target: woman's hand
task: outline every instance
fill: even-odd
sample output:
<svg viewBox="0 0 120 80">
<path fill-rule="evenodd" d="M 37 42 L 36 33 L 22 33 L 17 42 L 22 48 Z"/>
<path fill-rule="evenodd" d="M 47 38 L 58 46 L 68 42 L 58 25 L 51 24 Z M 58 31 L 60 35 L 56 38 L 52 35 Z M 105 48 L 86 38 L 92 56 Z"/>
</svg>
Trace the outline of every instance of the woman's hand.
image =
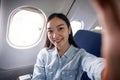
<svg viewBox="0 0 120 80">
<path fill-rule="evenodd" d="M 102 54 L 103 56 L 106 60 L 106 65 L 104 70 L 102 74 L 102 80 L 120 80 L 120 5 L 119 7 L 120 0 L 90 0 L 98 16 L 100 22 L 103 29 L 102 34 L 103 34 L 102 37 Z"/>
</svg>

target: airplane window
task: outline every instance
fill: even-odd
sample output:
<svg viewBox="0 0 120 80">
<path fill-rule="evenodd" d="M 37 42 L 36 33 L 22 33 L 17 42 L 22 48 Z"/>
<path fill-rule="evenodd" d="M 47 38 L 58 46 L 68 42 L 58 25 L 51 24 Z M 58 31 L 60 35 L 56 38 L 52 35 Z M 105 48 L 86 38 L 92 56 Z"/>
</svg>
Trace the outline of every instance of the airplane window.
<svg viewBox="0 0 120 80">
<path fill-rule="evenodd" d="M 72 21 L 71 24 L 72 29 L 73 33 L 74 36 L 75 34 L 78 30 L 85 28 L 84 27 L 84 22 L 82 21 Z"/>
<path fill-rule="evenodd" d="M 46 17 L 44 13 L 40 10 L 36 8 L 30 7 L 20 7 L 22 8 L 18 8 L 14 10 L 10 16 L 9 20 L 7 36 L 7 40 L 10 45 L 17 48 L 27 48 L 31 47 L 35 45 L 40 42 L 41 36 L 44 34 L 42 33 L 45 29 Z"/>
</svg>

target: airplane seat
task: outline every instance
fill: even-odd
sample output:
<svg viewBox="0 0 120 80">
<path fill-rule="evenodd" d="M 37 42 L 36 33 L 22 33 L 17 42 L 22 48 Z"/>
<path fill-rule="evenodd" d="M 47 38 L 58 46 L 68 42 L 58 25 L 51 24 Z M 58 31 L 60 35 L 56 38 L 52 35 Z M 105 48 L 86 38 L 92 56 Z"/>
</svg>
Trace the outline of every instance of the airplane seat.
<svg viewBox="0 0 120 80">
<path fill-rule="evenodd" d="M 100 57 L 101 49 L 101 34 L 99 33 L 94 32 L 86 30 L 79 30 L 79 32 L 78 30 L 74 36 L 74 39 L 79 48 L 83 48 L 84 49 L 88 52 L 98 57 Z M 86 72 L 84 72 L 82 76 L 82 79 L 80 80 L 90 80 L 88 77 Z"/>
</svg>

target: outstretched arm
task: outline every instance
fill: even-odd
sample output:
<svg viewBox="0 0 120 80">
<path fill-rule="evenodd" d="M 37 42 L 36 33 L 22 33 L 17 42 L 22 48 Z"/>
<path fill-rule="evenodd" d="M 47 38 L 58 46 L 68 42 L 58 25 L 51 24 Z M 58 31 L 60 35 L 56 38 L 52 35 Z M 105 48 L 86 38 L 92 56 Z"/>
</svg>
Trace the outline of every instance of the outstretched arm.
<svg viewBox="0 0 120 80">
<path fill-rule="evenodd" d="M 117 9 L 120 9 L 120 6 L 117 5 L 120 3 L 120 0 L 89 0 L 91 1 L 94 8 L 97 14 L 101 25 L 102 25 L 103 29 L 102 34 L 103 34 L 102 37 L 102 54 L 104 58 L 105 56 L 106 61 L 106 65 L 104 70 L 102 74 L 102 80 L 120 80 L 120 17 L 119 13 L 120 11 Z"/>
</svg>

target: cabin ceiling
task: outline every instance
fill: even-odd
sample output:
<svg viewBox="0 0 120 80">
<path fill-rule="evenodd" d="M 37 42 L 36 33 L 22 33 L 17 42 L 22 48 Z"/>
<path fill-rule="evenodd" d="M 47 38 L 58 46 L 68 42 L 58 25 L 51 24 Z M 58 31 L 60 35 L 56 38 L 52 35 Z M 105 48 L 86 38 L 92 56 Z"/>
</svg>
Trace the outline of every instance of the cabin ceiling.
<svg viewBox="0 0 120 80">
<path fill-rule="evenodd" d="M 83 21 L 85 25 L 85 29 L 90 29 L 92 25 L 97 26 L 98 24 L 98 23 L 96 15 L 90 3 L 89 4 L 89 0 L 34 0 L 34 3 L 33 0 L 2 0 L 3 2 L 3 7 L 4 9 L 2 10 L 6 10 L 5 12 L 6 14 L 10 14 L 12 10 L 13 10 L 17 7 L 28 5 L 32 6 L 37 7 L 44 11 L 47 16 L 48 16 L 52 13 L 57 12 L 64 13 L 70 20 L 70 21 L 74 20 L 78 20 Z M 10 6 L 12 7 L 9 7 Z"/>
</svg>

